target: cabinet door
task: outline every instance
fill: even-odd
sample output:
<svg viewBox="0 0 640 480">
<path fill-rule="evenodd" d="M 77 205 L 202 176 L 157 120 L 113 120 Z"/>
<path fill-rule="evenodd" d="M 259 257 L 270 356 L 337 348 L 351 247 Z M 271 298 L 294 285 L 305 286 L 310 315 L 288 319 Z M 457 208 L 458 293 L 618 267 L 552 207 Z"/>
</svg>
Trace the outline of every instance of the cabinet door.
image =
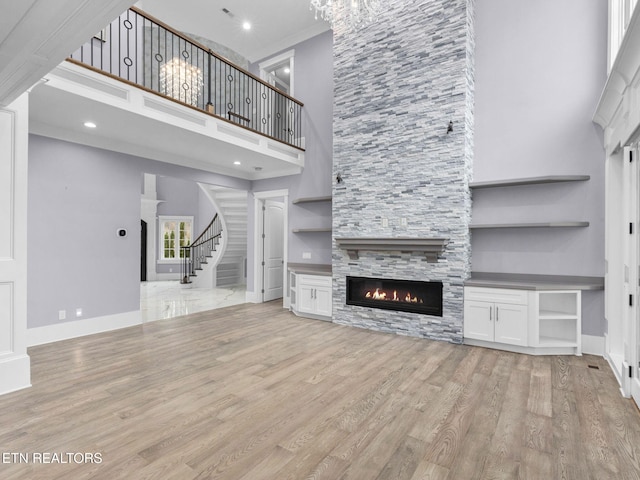
<svg viewBox="0 0 640 480">
<path fill-rule="evenodd" d="M 332 313 L 332 291 L 330 288 L 322 287 L 316 287 L 315 290 L 316 313 L 319 315 L 331 317 Z"/>
<path fill-rule="evenodd" d="M 494 340 L 501 343 L 524 346 L 528 345 L 527 339 L 528 325 L 528 307 L 523 305 L 503 304 L 495 304 L 494 316 L 495 336 Z"/>
<path fill-rule="evenodd" d="M 314 313 L 315 307 L 315 302 L 314 298 L 313 293 L 314 288 L 302 283 L 298 283 L 298 290 L 297 309 L 299 312 Z"/>
<path fill-rule="evenodd" d="M 469 300 L 464 302 L 464 337 L 467 338 L 488 341 L 494 341 L 494 323 L 493 319 L 494 311 L 494 307 L 492 303 Z"/>
</svg>

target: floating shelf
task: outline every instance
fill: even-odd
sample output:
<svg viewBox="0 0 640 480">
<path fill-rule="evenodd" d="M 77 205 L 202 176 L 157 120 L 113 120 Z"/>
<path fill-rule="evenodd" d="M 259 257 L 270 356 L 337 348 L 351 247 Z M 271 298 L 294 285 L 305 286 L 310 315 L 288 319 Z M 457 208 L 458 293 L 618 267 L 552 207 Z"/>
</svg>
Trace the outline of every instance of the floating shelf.
<svg viewBox="0 0 640 480">
<path fill-rule="evenodd" d="M 428 262 L 437 262 L 438 257 L 442 253 L 449 242 L 449 238 L 419 238 L 397 237 L 393 238 L 381 237 L 370 237 L 348 238 L 336 238 L 336 242 L 339 247 L 346 250 L 350 259 L 355 260 L 359 258 L 359 251 L 385 251 L 416 252 L 425 254 Z"/>
<path fill-rule="evenodd" d="M 470 183 L 469 187 L 473 189 L 490 188 L 516 186 L 557 183 L 564 182 L 569 182 L 588 181 L 591 177 L 588 175 L 557 175 L 551 176 L 534 177 L 515 179 L 497 180 L 493 181 L 475 182 Z"/>
<path fill-rule="evenodd" d="M 325 202 L 329 201 L 329 203 L 332 199 L 332 196 L 320 196 L 316 197 L 311 197 L 299 198 L 292 201 L 293 204 L 305 203 L 318 202 Z"/>
<path fill-rule="evenodd" d="M 293 233 L 305 233 L 324 232 L 331 232 L 333 228 L 329 227 L 319 227 L 317 228 L 297 228 L 292 230 Z"/>
<path fill-rule="evenodd" d="M 550 222 L 528 223 L 516 223 L 494 224 L 472 224 L 468 227 L 471 229 L 494 229 L 517 228 L 564 228 L 587 227 L 589 226 L 589 222 L 581 221 L 562 221 L 560 222 Z"/>
</svg>

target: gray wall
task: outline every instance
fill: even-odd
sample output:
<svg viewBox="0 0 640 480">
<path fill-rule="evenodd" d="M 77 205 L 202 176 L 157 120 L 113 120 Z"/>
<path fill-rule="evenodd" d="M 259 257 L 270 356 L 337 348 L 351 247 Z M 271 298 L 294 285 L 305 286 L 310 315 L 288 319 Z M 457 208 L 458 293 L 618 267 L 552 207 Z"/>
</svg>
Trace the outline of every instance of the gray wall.
<svg viewBox="0 0 640 480">
<path fill-rule="evenodd" d="M 194 216 L 194 223 L 193 240 L 200 233 L 199 224 L 200 221 L 198 213 L 199 209 L 199 188 L 196 182 L 173 177 L 161 176 L 157 176 L 157 198 L 163 201 L 158 204 L 157 211 L 158 216 L 162 215 L 171 216 Z M 179 258 L 172 264 L 166 263 L 156 263 L 156 273 L 177 273 L 179 270 Z M 160 245 L 159 234 L 155 240 L 157 251 L 160 252 Z"/>
<path fill-rule="evenodd" d="M 589 182 L 479 190 L 473 191 L 473 223 L 483 223 L 576 220 L 589 221 L 590 227 L 579 229 L 475 230 L 472 237 L 472 270 L 477 271 L 604 276 L 604 156 L 600 129 L 593 124 L 591 119 L 606 79 L 607 1 L 556 0 L 476 0 L 476 64 L 474 181 L 566 174 L 588 174 L 592 178 Z M 603 293 L 586 292 L 583 303 L 583 334 L 598 335 L 604 334 Z"/>
<path fill-rule="evenodd" d="M 327 196 L 331 194 L 332 182 L 333 63 L 332 48 L 332 32 L 328 31 L 292 47 L 295 51 L 294 69 L 295 97 L 304 103 L 303 114 L 303 129 L 306 141 L 305 164 L 304 171 L 299 175 L 257 181 L 253 182 L 252 191 L 256 192 L 283 189 L 289 189 L 289 230 L 314 224 L 331 225 L 330 204 L 320 205 L 303 204 L 294 206 L 291 201 L 301 197 Z M 289 234 L 289 261 L 296 263 L 310 263 L 331 264 L 331 236 L 329 232 L 316 234 Z M 248 243 L 248 266 L 247 287 L 251 292 L 253 285 L 253 228 L 254 224 L 253 197 L 249 194 Z M 311 252 L 311 259 L 302 259 L 303 252 Z M 254 63 L 252 71 L 256 68 Z"/>
<path fill-rule="evenodd" d="M 76 320 L 75 314 L 76 308 L 83 308 L 83 318 L 88 318 L 139 310 L 140 254 L 140 173 L 120 155 L 31 135 L 29 144 L 28 265 L 28 329 L 58 323 L 58 310 L 67 310 L 67 321 Z M 116 230 L 121 227 L 129 230 L 125 238 L 117 237 Z"/>
<path fill-rule="evenodd" d="M 63 322 L 58 320 L 58 310 L 67 310 L 67 321 L 75 320 L 75 308 L 83 308 L 83 319 L 139 310 L 140 252 L 140 212 L 141 176 L 144 172 L 248 190 L 249 182 L 211 173 L 38 136 L 31 135 L 29 144 L 28 271 L 28 329 Z M 125 238 L 116 237 L 116 230 L 121 227 L 126 228 L 129 233 Z"/>
<path fill-rule="evenodd" d="M 213 219 L 216 213 L 216 211 L 213 205 L 207 196 L 202 190 L 201 188 L 196 186 L 198 193 L 198 208 L 195 222 L 196 226 L 195 231 L 195 235 L 200 235 Z"/>
</svg>

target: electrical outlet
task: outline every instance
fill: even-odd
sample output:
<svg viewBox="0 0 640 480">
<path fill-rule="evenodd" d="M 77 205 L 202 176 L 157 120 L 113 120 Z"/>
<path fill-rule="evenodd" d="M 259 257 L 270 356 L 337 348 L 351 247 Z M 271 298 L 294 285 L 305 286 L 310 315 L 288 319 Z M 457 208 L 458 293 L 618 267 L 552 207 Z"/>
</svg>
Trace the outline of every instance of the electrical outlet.
<svg viewBox="0 0 640 480">
<path fill-rule="evenodd" d="M 173 268 L 169 268 L 169 272 L 172 273 L 173 273 Z"/>
<path fill-rule="evenodd" d="M 58 319 L 61 320 L 65 320 L 66 318 L 66 310 L 59 310 L 58 315 Z"/>
<path fill-rule="evenodd" d="M 388 218 L 384 217 L 382 219 L 382 226 L 383 228 L 387 228 L 389 225 L 389 223 Z"/>
<path fill-rule="evenodd" d="M 302 254 L 302 258 L 305 259 L 311 259 L 311 252 L 303 252 Z"/>
<path fill-rule="evenodd" d="M 401 226 L 402 226 L 406 227 L 407 225 L 407 219 L 406 217 L 402 217 L 401 220 Z"/>
<path fill-rule="evenodd" d="M 82 317 L 82 308 L 77 308 L 76 311 L 76 317 Z"/>
</svg>

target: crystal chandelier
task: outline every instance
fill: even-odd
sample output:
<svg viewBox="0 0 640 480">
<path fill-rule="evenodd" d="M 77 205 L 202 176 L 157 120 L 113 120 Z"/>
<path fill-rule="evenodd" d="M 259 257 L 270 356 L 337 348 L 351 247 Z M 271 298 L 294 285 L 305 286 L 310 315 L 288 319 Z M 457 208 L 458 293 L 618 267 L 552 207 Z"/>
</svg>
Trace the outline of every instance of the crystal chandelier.
<svg viewBox="0 0 640 480">
<path fill-rule="evenodd" d="M 160 67 L 160 92 L 182 102 L 193 106 L 197 106 L 199 96 L 203 88 L 203 75 L 201 69 L 179 58 L 174 58 Z"/>
<path fill-rule="evenodd" d="M 382 10 L 382 4 L 384 0 L 310 0 L 310 10 L 315 10 L 315 19 L 319 17 L 328 22 L 332 30 L 334 26 L 334 6 L 338 9 L 337 13 L 347 16 L 347 23 L 351 28 L 356 29 L 363 27 L 378 20 L 378 18 Z"/>
</svg>

